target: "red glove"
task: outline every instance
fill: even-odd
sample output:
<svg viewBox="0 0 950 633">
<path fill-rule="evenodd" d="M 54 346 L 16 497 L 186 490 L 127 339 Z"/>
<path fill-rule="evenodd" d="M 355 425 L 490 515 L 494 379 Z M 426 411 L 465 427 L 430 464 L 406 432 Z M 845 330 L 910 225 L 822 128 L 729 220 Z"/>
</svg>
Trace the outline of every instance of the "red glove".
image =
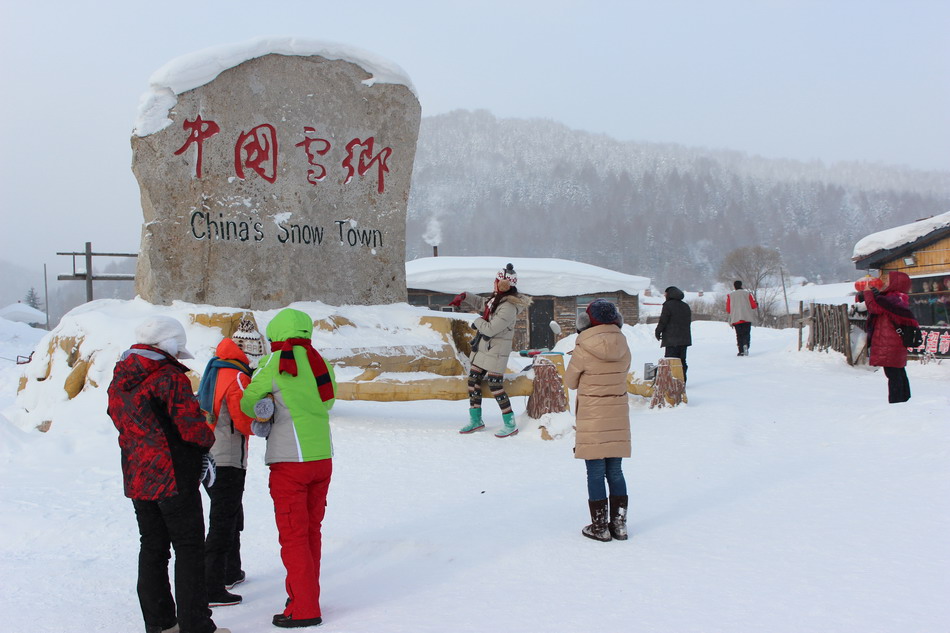
<svg viewBox="0 0 950 633">
<path fill-rule="evenodd" d="M 455 307 L 460 307 L 461 302 L 464 300 L 466 293 L 457 294 L 452 301 L 447 305 Z"/>
</svg>

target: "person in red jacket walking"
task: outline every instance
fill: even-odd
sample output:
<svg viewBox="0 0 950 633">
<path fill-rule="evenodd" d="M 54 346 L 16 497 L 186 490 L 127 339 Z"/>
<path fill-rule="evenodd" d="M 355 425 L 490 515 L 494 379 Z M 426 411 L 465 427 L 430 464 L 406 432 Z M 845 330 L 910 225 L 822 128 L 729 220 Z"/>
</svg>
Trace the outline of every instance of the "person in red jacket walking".
<svg viewBox="0 0 950 633">
<path fill-rule="evenodd" d="M 228 629 L 218 629 L 212 620 L 206 593 L 204 569 L 204 524 L 199 485 L 206 472 L 213 473 L 213 466 L 207 454 L 214 441 L 214 434 L 207 424 L 185 374 L 189 370 L 176 358 L 194 358 L 187 349 L 184 327 L 175 318 L 157 315 L 145 321 L 136 330 L 136 344 L 123 353 L 114 370 L 114 377 L 108 389 L 108 412 L 118 431 L 125 493 L 132 501 L 140 534 L 137 591 L 147 633 L 175 630 L 181 633 L 230 633 Z M 175 599 L 171 594 L 168 579 L 168 566 L 171 546 L 175 551 Z"/>
<path fill-rule="evenodd" d="M 742 281 L 736 280 L 734 284 L 734 291 L 728 294 L 726 298 L 726 311 L 728 315 L 730 325 L 734 328 L 736 336 L 738 349 L 738 356 L 748 356 L 751 340 L 751 327 L 757 305 L 755 298 L 749 291 L 742 288 Z"/>
<path fill-rule="evenodd" d="M 899 325 L 917 327 L 918 323 L 909 309 L 909 299 L 907 295 L 910 289 L 911 281 L 907 274 L 897 271 L 889 272 L 887 284 L 879 293 L 876 288 L 864 290 L 864 299 L 868 310 L 867 335 L 870 347 L 870 365 L 882 367 L 888 380 L 889 403 L 907 402 L 911 396 L 909 381 L 905 370 L 908 351 L 896 329 Z"/>
</svg>

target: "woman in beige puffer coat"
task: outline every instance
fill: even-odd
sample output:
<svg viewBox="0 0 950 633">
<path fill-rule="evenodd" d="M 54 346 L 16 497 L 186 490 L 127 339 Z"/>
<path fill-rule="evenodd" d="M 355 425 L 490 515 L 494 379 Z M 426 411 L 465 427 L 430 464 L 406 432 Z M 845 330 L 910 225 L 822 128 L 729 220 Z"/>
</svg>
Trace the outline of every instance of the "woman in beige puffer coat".
<svg viewBox="0 0 950 633">
<path fill-rule="evenodd" d="M 588 480 L 589 506 L 592 523 L 581 530 L 584 536 L 600 541 L 623 540 L 627 538 L 626 524 L 627 492 L 621 465 L 622 458 L 631 456 L 629 409 L 627 391 L 627 377 L 632 357 L 621 329 L 622 319 L 614 304 L 598 298 L 577 319 L 578 334 L 570 362 L 565 373 L 565 383 L 569 388 L 578 390 L 575 406 L 576 422 L 575 458 L 585 459 Z M 608 485 L 610 491 L 608 516 Z"/>
</svg>

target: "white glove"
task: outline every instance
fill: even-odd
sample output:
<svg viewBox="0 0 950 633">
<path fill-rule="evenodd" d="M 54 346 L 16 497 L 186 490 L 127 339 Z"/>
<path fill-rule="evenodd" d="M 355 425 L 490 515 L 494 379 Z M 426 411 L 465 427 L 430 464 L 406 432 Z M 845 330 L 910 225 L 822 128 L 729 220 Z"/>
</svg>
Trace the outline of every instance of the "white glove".
<svg viewBox="0 0 950 633">
<path fill-rule="evenodd" d="M 266 397 L 259 400 L 254 406 L 255 419 L 259 422 L 272 422 L 275 408 L 273 397 Z"/>
<path fill-rule="evenodd" d="M 202 458 L 202 470 L 200 480 L 208 488 L 212 487 L 216 478 L 216 465 L 213 456 L 209 453 L 205 453 Z"/>
<path fill-rule="evenodd" d="M 273 426 L 272 422 L 267 422 L 253 421 L 251 424 L 251 429 L 253 434 L 260 437 L 267 438 Z"/>
</svg>

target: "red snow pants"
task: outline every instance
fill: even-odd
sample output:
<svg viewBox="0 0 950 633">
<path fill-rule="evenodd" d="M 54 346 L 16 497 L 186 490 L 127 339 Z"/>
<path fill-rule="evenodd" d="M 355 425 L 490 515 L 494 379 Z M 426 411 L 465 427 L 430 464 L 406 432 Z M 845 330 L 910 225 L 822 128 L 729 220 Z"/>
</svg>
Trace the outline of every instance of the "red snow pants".
<svg viewBox="0 0 950 633">
<path fill-rule="evenodd" d="M 270 465 L 269 487 L 274 504 L 282 560 L 287 573 L 285 582 L 288 601 L 283 614 L 294 619 L 308 619 L 321 617 L 320 601 L 321 525 L 325 515 L 327 494 L 332 472 L 332 459 L 310 462 L 281 462 Z"/>
</svg>

